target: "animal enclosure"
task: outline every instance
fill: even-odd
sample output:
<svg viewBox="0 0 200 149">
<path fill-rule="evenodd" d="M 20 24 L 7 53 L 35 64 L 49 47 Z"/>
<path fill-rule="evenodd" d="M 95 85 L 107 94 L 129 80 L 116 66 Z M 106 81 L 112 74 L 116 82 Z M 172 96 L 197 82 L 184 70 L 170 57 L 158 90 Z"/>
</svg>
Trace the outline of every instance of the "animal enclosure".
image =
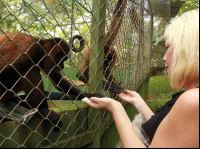
<svg viewBox="0 0 200 149">
<path fill-rule="evenodd" d="M 120 93 L 125 89 L 134 90 L 138 91 L 141 86 L 148 88 L 148 79 L 150 72 L 151 40 L 152 34 L 152 12 L 149 0 L 18 0 L 12 1 L 4 0 L 0 0 L 0 147 L 81 147 L 114 147 L 119 138 L 110 113 L 103 111 L 98 111 L 86 106 L 80 99 L 94 96 L 99 97 L 108 96 L 120 101 L 126 109 L 129 114 L 132 112 L 130 118 L 134 117 L 135 109 L 131 107 L 117 98 L 116 93 Z M 146 90 L 141 94 L 145 95 Z"/>
</svg>

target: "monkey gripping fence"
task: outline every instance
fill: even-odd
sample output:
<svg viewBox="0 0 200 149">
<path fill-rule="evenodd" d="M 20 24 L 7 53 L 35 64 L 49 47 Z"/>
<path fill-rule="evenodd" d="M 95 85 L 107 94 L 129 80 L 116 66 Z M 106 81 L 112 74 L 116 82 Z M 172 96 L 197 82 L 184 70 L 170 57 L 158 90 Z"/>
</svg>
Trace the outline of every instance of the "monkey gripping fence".
<svg viewBox="0 0 200 149">
<path fill-rule="evenodd" d="M 113 9 L 116 7 L 117 0 L 49 0 L 17 0 L 13 1 L 5 0 L 0 0 L 0 34 L 6 36 L 8 32 L 24 33 L 39 39 L 46 39 L 59 37 L 67 41 L 75 34 L 81 35 L 85 41 L 85 48 L 90 41 L 90 49 L 92 53 L 90 56 L 89 74 L 90 78 L 88 84 L 83 83 L 76 78 L 76 73 L 83 58 L 84 60 L 83 52 L 76 53 L 72 52 L 68 55 L 69 59 L 65 63 L 65 68 L 61 71 L 64 75 L 63 79 L 67 79 L 75 86 L 86 92 L 103 94 L 120 101 L 126 109 L 130 119 L 136 113 L 134 108 L 121 101 L 112 93 L 102 90 L 104 56 L 102 56 L 103 50 L 102 45 L 105 45 L 105 39 L 103 38 L 111 22 Z M 49 75 L 41 72 L 45 92 L 44 93 L 45 97 L 39 105 L 47 99 L 49 109 L 54 111 L 59 114 L 63 125 L 56 131 L 54 131 L 54 125 L 47 117 L 39 116 L 37 108 L 31 107 L 23 91 L 18 93 L 13 90 L 14 86 L 17 82 L 11 87 L 7 87 L 4 82 L 10 81 L 11 78 L 3 76 L 6 80 L 0 79 L 0 147 L 90 147 L 114 147 L 119 138 L 113 122 L 112 115 L 108 112 L 95 110 L 85 105 L 78 97 L 66 94 L 55 89 L 58 84 L 52 83 Z M 148 88 L 148 79 L 150 71 L 150 65 L 152 25 L 152 12 L 149 0 L 128 0 L 125 8 L 123 11 L 124 17 L 118 32 L 112 44 L 118 56 L 114 66 L 112 72 L 118 82 L 123 82 L 123 88 L 133 90 L 137 90 L 145 83 L 143 96 Z M 20 55 L 11 63 L 7 62 L 1 51 L 5 43 L 1 43 L 1 35 L 0 37 L 0 77 L 4 74 L 7 69 L 20 59 Z M 8 93 L 13 93 L 19 102 L 11 101 L 4 103 L 1 99 Z M 19 122 L 24 118 L 28 118 L 29 123 L 23 123 Z M 7 40 L 14 42 L 19 47 L 15 41 L 15 37 Z M 15 56 L 11 52 L 8 57 L 11 59 Z M 26 75 L 20 75 L 20 79 L 26 78 Z M 24 54 L 28 53 L 29 47 L 26 52 L 20 51 Z M 75 40 L 76 47 L 80 43 Z M 38 64 L 33 64 L 36 66 L 43 70 Z M 2 63 L 7 63 L 4 68 Z M 31 84 L 31 79 L 26 81 Z M 38 85 L 34 86 L 38 90 Z M 31 90 L 29 94 L 33 95 Z M 24 45 L 28 44 L 24 41 Z M 2 87 L 4 89 L 2 94 Z"/>
</svg>

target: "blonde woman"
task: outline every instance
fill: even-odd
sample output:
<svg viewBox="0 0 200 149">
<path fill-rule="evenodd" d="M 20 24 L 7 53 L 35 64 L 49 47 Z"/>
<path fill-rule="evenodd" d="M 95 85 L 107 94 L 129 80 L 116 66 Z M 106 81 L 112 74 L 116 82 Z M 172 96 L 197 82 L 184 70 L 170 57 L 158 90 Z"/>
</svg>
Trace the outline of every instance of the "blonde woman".
<svg viewBox="0 0 200 149">
<path fill-rule="evenodd" d="M 183 87 L 184 91 L 173 95 L 171 100 L 168 102 L 154 114 L 137 92 L 127 90 L 118 95 L 121 99 L 133 105 L 144 119 L 140 122 L 142 127 L 138 133 L 138 129 L 133 126 L 120 102 L 114 100 L 110 98 L 92 98 L 83 100 L 90 106 L 99 110 L 106 110 L 112 113 L 120 138 L 123 148 L 130 147 L 137 147 L 176 148 L 199 148 L 199 76 L 199 9 L 196 9 L 183 14 L 172 22 L 165 31 L 166 48 L 167 52 L 162 60 L 166 62 L 166 66 L 172 89 L 182 89 Z M 135 118 L 141 120 L 137 115 Z"/>
</svg>

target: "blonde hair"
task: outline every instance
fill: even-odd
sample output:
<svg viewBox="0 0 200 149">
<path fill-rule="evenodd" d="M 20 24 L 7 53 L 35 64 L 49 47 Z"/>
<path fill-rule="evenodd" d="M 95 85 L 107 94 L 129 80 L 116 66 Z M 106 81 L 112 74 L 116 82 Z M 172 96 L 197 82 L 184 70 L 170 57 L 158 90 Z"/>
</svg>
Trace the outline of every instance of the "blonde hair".
<svg viewBox="0 0 200 149">
<path fill-rule="evenodd" d="M 193 83 L 197 81 L 199 81 L 199 9 L 195 9 L 195 10 L 190 11 L 183 14 L 179 17 L 174 20 L 166 29 L 164 35 L 165 38 L 173 48 L 172 66 L 171 71 L 170 81 L 171 87 L 175 89 L 179 89 L 182 88 L 185 83 Z"/>
</svg>

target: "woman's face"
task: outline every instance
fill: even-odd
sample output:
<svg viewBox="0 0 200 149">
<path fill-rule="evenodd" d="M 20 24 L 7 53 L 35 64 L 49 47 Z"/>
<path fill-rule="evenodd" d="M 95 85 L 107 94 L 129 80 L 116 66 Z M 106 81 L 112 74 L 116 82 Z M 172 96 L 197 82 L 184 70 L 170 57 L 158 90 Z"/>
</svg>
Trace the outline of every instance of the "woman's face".
<svg viewBox="0 0 200 149">
<path fill-rule="evenodd" d="M 164 62 L 166 62 L 166 67 L 168 74 L 169 79 L 170 79 L 171 73 L 172 62 L 173 50 L 172 45 L 171 47 L 168 41 L 166 41 L 165 46 L 167 50 L 167 51 L 163 59 Z"/>
</svg>

